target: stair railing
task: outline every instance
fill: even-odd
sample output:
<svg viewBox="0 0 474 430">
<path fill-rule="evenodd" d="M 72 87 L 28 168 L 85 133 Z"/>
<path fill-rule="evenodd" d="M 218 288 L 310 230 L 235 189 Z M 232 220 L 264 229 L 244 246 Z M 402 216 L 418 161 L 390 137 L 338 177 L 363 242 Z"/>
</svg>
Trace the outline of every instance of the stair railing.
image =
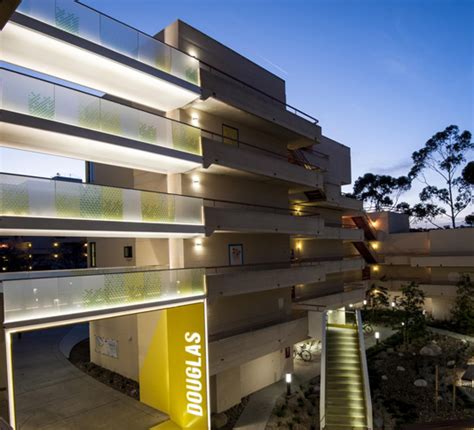
<svg viewBox="0 0 474 430">
<path fill-rule="evenodd" d="M 356 310 L 355 314 L 358 332 L 360 361 L 362 369 L 364 389 L 365 407 L 367 423 L 367 430 L 373 430 L 373 415 L 371 397 L 367 361 L 366 356 L 364 336 L 363 329 L 363 323 L 360 310 Z"/>
<path fill-rule="evenodd" d="M 322 324 L 321 347 L 321 354 L 320 358 L 321 362 L 320 367 L 320 429 L 324 430 L 326 426 L 326 419 L 325 415 L 326 409 L 325 399 L 326 395 L 326 359 L 327 351 L 326 353 L 327 343 L 327 318 L 328 320 L 327 312 L 322 312 Z"/>
</svg>

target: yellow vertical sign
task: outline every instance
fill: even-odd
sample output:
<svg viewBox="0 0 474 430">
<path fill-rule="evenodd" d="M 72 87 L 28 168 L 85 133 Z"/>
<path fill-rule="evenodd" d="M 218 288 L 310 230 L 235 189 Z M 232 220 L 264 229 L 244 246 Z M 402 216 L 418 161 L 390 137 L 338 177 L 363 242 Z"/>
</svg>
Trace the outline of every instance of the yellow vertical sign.
<svg viewBox="0 0 474 430">
<path fill-rule="evenodd" d="M 200 303 L 168 309 L 168 332 L 170 409 L 169 413 L 172 420 L 183 429 L 203 430 L 208 428 L 207 370 L 205 366 L 207 362 L 204 303 Z"/>
<path fill-rule="evenodd" d="M 161 315 L 154 325 L 154 334 L 148 337 L 146 344 L 138 346 L 144 353 L 144 359 L 140 368 L 140 400 L 145 403 L 168 414 L 171 421 L 155 427 L 159 429 L 171 428 L 195 430 L 208 430 L 207 358 L 205 303 L 194 304 L 181 306 L 159 311 Z"/>
</svg>

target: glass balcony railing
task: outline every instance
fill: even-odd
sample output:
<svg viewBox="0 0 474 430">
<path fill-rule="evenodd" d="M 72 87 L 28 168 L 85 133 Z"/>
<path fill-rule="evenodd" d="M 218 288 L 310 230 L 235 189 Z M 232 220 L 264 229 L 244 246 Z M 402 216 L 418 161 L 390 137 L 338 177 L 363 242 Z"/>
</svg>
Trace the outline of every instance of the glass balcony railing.
<svg viewBox="0 0 474 430">
<path fill-rule="evenodd" d="M 3 109 L 106 133 L 139 141 L 150 144 L 198 155 L 202 155 L 200 129 L 175 121 L 96 96 L 39 79 L 4 69 L 0 69 L 1 97 L 1 105 Z"/>
<path fill-rule="evenodd" d="M 21 13 L 77 36 L 119 53 L 196 85 L 200 85 L 199 68 L 199 61 L 188 55 L 159 41 L 154 38 L 82 4 L 72 0 L 23 0 L 17 10 Z"/>
<path fill-rule="evenodd" d="M 203 225 L 202 212 L 203 203 L 202 199 L 198 198 L 162 193 L 142 191 L 74 182 L 63 180 L 54 180 L 6 174 L 0 174 L 0 216 L 11 216 L 113 221 L 155 223 L 172 224 Z"/>
<path fill-rule="evenodd" d="M 145 270 L 141 271 L 122 269 L 114 273 L 97 274 L 95 270 L 85 269 L 67 273 L 63 276 L 41 277 L 35 280 L 28 276 L 23 279 L 8 280 L 2 281 L 5 317 L 5 323 L 23 322 L 48 318 L 63 317 L 81 313 L 92 313 L 96 311 L 119 310 L 124 307 L 152 304 L 167 301 L 191 298 L 205 294 L 205 274 L 203 269 Z"/>
</svg>

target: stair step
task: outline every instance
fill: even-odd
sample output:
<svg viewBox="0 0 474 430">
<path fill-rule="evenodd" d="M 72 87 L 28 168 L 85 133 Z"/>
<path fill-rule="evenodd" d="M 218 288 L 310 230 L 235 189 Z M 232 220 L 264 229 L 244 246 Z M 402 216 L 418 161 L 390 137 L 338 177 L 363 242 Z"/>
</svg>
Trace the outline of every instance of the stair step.
<svg viewBox="0 0 474 430">
<path fill-rule="evenodd" d="M 325 426 L 325 430 L 348 430 L 346 426 L 347 425 L 343 425 L 331 424 L 332 425 L 327 425 Z M 367 426 L 363 425 L 365 426 L 351 426 L 350 430 L 367 430 Z"/>
<path fill-rule="evenodd" d="M 343 388 L 341 387 L 356 388 L 360 389 L 363 387 L 363 383 L 360 381 L 356 381 L 332 380 L 328 380 L 326 386 L 329 388 Z"/>
<path fill-rule="evenodd" d="M 335 408 L 329 408 L 326 412 L 326 419 L 329 420 L 336 422 L 339 421 L 339 422 L 343 421 L 352 420 L 358 420 L 360 424 L 364 424 L 366 420 L 366 416 L 365 413 L 361 413 L 359 412 L 354 415 L 350 414 L 345 414 L 340 412 Z"/>
<path fill-rule="evenodd" d="M 350 429 L 354 426 L 366 426 L 367 422 L 366 418 L 365 417 L 359 418 L 360 417 L 352 418 L 354 417 L 334 416 L 328 416 L 326 413 L 326 423 L 329 425 L 337 424 L 342 425 L 346 425 L 348 430 L 349 429 Z"/>
<path fill-rule="evenodd" d="M 351 405 L 351 409 L 358 410 L 365 410 L 365 401 L 363 400 L 352 400 L 349 402 L 345 399 L 327 399 L 326 402 L 326 409 L 334 408 L 339 409 L 340 407 L 342 411 L 346 406 L 350 404 Z"/>
<path fill-rule="evenodd" d="M 337 368 L 339 364 L 340 365 L 349 364 L 357 366 L 360 366 L 360 360 L 355 358 L 351 358 L 341 357 L 336 358 L 334 357 L 326 362 L 327 368 Z"/>
</svg>

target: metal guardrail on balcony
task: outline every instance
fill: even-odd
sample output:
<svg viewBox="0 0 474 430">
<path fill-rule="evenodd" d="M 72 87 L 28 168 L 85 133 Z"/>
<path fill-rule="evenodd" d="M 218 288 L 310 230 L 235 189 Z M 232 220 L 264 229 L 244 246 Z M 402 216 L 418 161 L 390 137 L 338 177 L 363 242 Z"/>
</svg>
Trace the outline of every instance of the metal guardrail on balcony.
<svg viewBox="0 0 474 430">
<path fill-rule="evenodd" d="M 198 60 L 138 30 L 77 1 L 69 0 L 23 0 L 18 8 L 18 12 L 48 24 L 54 27 L 82 38 L 114 51 L 165 72 L 182 79 L 195 85 L 200 85 L 199 66 Z"/>
<path fill-rule="evenodd" d="M 287 103 L 283 101 L 240 79 L 201 60 L 200 62 L 202 69 L 207 71 L 212 74 L 229 79 L 241 86 L 257 93 L 265 99 L 272 103 L 274 103 L 280 107 L 280 108 L 292 113 L 293 114 L 308 121 L 313 124 L 318 124 L 319 120 L 314 117 Z"/>
<path fill-rule="evenodd" d="M 52 180 L 40 178 L 7 174 L 0 174 L 0 216 L 11 216 L 113 221 L 199 225 L 203 225 L 202 213 L 203 199 L 164 193 L 151 192 L 74 182 L 64 180 Z"/>
<path fill-rule="evenodd" d="M 7 110 L 62 123 L 102 132 L 151 144 L 197 155 L 201 155 L 201 144 L 200 129 L 175 121 L 80 91 L 8 70 L 0 68 L 1 96 L 1 108 Z"/>
<path fill-rule="evenodd" d="M 148 268 L 139 271 L 135 268 L 129 270 L 124 268 L 112 273 L 108 269 L 105 274 L 93 269 L 59 272 L 53 272 L 48 279 L 43 272 L 38 279 L 31 278 L 32 274 L 25 274 L 25 279 L 3 280 L 3 295 L 6 324 L 17 323 L 62 317 L 73 317 L 78 314 L 104 313 L 118 311 L 122 308 L 152 305 L 170 301 L 189 299 L 205 294 L 205 284 L 204 269 L 167 269 L 155 270 Z"/>
</svg>

